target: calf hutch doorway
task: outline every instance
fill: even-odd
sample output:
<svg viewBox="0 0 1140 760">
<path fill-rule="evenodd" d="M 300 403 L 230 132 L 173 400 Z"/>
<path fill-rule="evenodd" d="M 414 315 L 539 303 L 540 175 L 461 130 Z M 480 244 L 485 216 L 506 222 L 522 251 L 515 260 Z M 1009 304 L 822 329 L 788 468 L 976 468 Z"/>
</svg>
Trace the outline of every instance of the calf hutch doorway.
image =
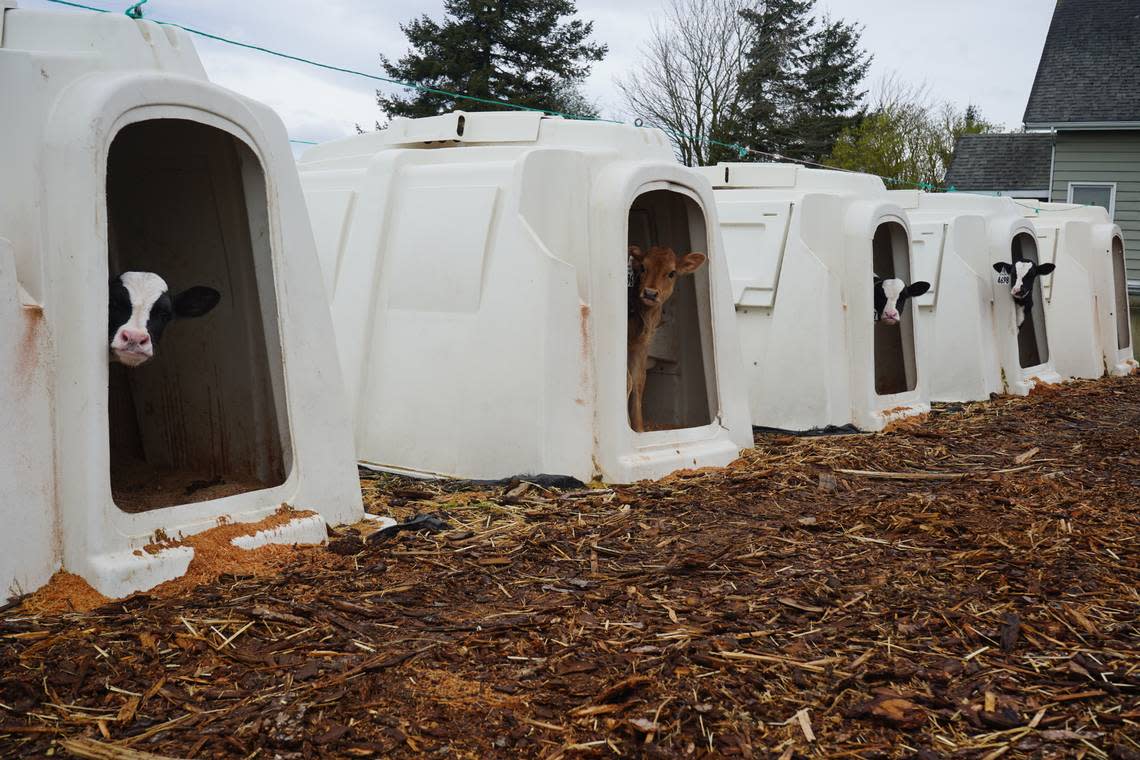
<svg viewBox="0 0 1140 760">
<path fill-rule="evenodd" d="M 709 268 L 707 260 L 691 273 L 675 273 L 672 295 L 661 308 L 661 320 L 649 343 L 642 408 L 645 432 L 700 427 L 710 424 L 717 414 L 716 384 L 711 313 Z M 647 253 L 656 247 L 673 249 L 678 267 L 686 254 L 697 252 L 708 255 L 709 247 L 705 216 L 697 201 L 684 192 L 670 189 L 653 189 L 640 193 L 632 203 L 628 217 L 628 245 Z M 638 269 L 635 265 L 629 288 L 630 331 L 639 324 L 638 309 L 642 308 L 637 287 Z M 630 425 L 636 429 L 632 418 L 634 401 L 630 400 Z"/>
<path fill-rule="evenodd" d="M 891 395 L 913 391 L 917 386 L 913 317 L 917 304 L 911 304 L 911 308 L 903 309 L 898 325 L 890 325 L 877 320 L 874 328 L 874 350 L 875 390 L 877 395 Z M 898 222 L 886 222 L 879 225 L 874 234 L 872 248 L 874 274 L 883 279 L 899 278 L 907 285 L 912 284 L 908 237 L 906 229 Z M 870 289 L 873 283 L 867 283 L 866 287 Z"/>
<path fill-rule="evenodd" d="M 278 330 L 265 176 L 260 161 L 246 145 L 225 131 L 189 120 L 161 119 L 133 123 L 118 132 L 110 148 L 107 173 L 108 268 L 112 276 L 125 271 L 153 272 L 165 279 L 172 295 L 199 284 L 221 292 L 219 306 L 200 319 L 172 323 L 151 359 L 136 369 L 113 363 L 109 369 L 110 484 L 114 504 L 129 513 L 209 500 L 282 485 L 291 466 L 280 335 Z"/>
<path fill-rule="evenodd" d="M 1024 321 L 1018 331 L 1018 349 L 1020 366 L 1024 369 L 1038 366 L 1049 361 L 1049 352 L 1045 320 L 1045 307 L 1042 288 L 1042 276 L 1034 277 L 1032 298 L 1034 306 L 1031 312 L 1032 318 Z M 1013 262 L 1019 259 L 1039 264 L 1036 240 L 1029 234 L 1024 232 L 1015 236 L 1011 243 L 1011 254 Z"/>
<path fill-rule="evenodd" d="M 1119 236 L 1113 236 L 1111 252 L 1117 340 L 1117 349 L 1122 350 L 1130 348 L 1131 344 L 1129 305 L 1128 300 L 1126 263 L 1123 242 Z"/>
</svg>

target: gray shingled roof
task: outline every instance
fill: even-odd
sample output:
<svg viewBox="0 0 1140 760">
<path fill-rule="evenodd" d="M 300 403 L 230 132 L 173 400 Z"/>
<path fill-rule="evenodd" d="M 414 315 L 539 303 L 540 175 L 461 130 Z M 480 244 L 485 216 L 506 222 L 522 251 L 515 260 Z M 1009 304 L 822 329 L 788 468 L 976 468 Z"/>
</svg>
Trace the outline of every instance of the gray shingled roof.
<svg viewBox="0 0 1140 760">
<path fill-rule="evenodd" d="M 944 183 L 959 190 L 1044 190 L 1050 187 L 1050 168 L 1052 153 L 1052 136 L 1048 134 L 974 134 L 962 136 L 957 143 L 952 161 Z"/>
<path fill-rule="evenodd" d="M 1026 125 L 1102 122 L 1140 122 L 1140 0 L 1058 0 L 1023 120 Z"/>
</svg>

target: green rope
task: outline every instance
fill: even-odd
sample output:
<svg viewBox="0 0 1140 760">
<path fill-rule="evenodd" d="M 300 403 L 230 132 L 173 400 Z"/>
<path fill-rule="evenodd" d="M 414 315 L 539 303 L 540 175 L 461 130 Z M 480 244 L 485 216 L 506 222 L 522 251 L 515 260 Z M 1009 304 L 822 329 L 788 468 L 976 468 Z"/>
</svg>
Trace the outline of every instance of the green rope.
<svg viewBox="0 0 1140 760">
<path fill-rule="evenodd" d="M 127 8 L 124 15 L 136 20 L 141 20 L 143 17 L 143 13 L 140 7 L 145 4 L 149 0 L 140 0 Z"/>
<path fill-rule="evenodd" d="M 466 101 L 526 112 L 533 112 L 575 120 L 592 121 L 624 125 L 624 121 L 581 115 L 522 105 L 500 100 L 474 96 L 325 63 L 217 35 L 177 23 L 152 19 L 153 23 L 180 29 L 190 34 L 222 43 L 327 70 L 352 75 L 409 89 L 462 101 Z M 832 170 L 853 173 L 859 172 L 801 159 L 794 159 L 732 143 L 687 134 L 664 127 L 659 128 L 674 139 L 698 142 L 707 146 L 722 147 L 735 152 L 743 159 L 750 154 Z M 109 12 L 104 9 L 66 0 L 45 0 L 49 2 L 96 12 Z M 889 178 L 879 177 L 887 182 L 935 190 L 935 186 L 929 183 L 917 183 Z M 139 7 L 149 0 L 141 0 L 127 10 L 127 14 L 133 18 L 142 18 Z M 638 118 L 633 126 L 644 127 L 644 122 Z M 309 145 L 310 141 L 293 141 Z"/>
</svg>

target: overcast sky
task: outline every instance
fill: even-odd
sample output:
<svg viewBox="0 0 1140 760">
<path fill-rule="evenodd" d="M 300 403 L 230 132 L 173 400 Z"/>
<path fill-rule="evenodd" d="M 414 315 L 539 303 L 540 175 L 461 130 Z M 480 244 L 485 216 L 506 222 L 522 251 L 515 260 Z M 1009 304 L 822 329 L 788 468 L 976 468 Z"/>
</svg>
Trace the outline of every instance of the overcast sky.
<svg viewBox="0 0 1140 760">
<path fill-rule="evenodd" d="M 906 82 L 927 85 L 932 96 L 960 104 L 977 103 L 985 117 L 1011 128 L 1019 127 L 1053 9 L 1053 0 L 819 0 L 818 10 L 864 25 L 863 45 L 874 57 L 869 84 L 893 73 Z M 241 0 L 151 0 L 143 9 L 148 16 L 340 66 L 380 74 L 379 53 L 396 59 L 407 47 L 398 23 L 424 13 L 440 18 L 443 0 Z M 269 104 L 281 114 L 293 138 L 322 141 L 352 133 L 357 122 L 370 128 L 380 115 L 374 101 L 375 83 L 359 77 L 320 70 L 196 37 L 195 41 L 209 75 L 216 82 Z M 666 0 L 576 0 L 581 17 L 595 21 L 594 38 L 610 46 L 606 60 L 595 66 L 586 86 L 587 94 L 599 103 L 605 116 L 624 116 L 613 78 L 636 64 L 649 20 Z M 87 0 L 87 4 L 122 11 L 128 1 Z M 18 0 L 20 6 L 62 8 L 40 0 Z"/>
</svg>

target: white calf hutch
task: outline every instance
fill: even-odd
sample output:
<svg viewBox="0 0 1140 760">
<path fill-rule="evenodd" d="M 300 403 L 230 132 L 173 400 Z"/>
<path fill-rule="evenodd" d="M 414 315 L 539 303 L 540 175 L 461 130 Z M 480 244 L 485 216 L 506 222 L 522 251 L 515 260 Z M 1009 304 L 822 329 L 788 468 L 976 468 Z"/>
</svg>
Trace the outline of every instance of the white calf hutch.
<svg viewBox="0 0 1140 760">
<path fill-rule="evenodd" d="M 1123 237 L 1121 230 L 1101 207 L 1027 201 L 1020 201 L 1023 213 L 1037 229 L 1038 245 L 1044 260 L 1055 261 L 1058 269 L 1051 282 L 1045 304 L 1051 331 L 1050 338 L 1057 370 L 1064 376 L 1091 378 L 1105 375 L 1127 375 L 1136 369 L 1137 363 L 1133 357 Z"/>
<path fill-rule="evenodd" d="M 923 339 L 913 320 L 913 305 L 905 308 L 898 326 L 875 322 L 873 275 L 913 282 L 907 216 L 888 196 L 880 179 L 869 175 L 809 169 L 789 164 L 724 164 L 700 170 L 714 185 L 721 232 L 725 243 L 750 399 L 751 418 L 754 425 L 796 430 L 851 424 L 866 430 L 879 430 L 892 420 L 930 411 L 920 347 Z"/>
<path fill-rule="evenodd" d="M 1052 328 L 1042 304 L 1048 296 L 1051 276 L 1036 278 L 1032 319 L 1017 327 L 1017 308 L 1010 292 L 1011 285 L 994 271 L 993 264 L 1019 258 L 1038 262 L 1037 231 L 1021 213 L 1022 207 L 1010 199 L 958 193 L 929 193 L 909 190 L 890 192 L 891 198 L 906 210 L 911 227 L 916 277 L 931 282 L 931 290 L 917 300 L 918 321 L 929 341 L 924 350 L 931 377 L 931 399 L 938 401 L 986 400 L 992 392 L 1025 395 L 1039 382 L 1054 383 L 1062 381 L 1052 362 Z"/>
<path fill-rule="evenodd" d="M 8 527 L 0 541 L 0 585 L 7 595 L 35 589 L 62 566 L 111 597 L 146 588 L 184 573 L 193 549 L 141 550 L 157 538 L 190 535 L 219 523 L 259 521 L 285 504 L 317 512 L 278 531 L 280 541 L 321 541 L 328 524 L 355 520 L 362 515 L 350 430 L 325 296 L 308 220 L 284 128 L 270 109 L 208 83 L 189 38 L 180 31 L 117 15 L 23 10 L 5 1 L 0 52 L 0 87 L 4 100 L 0 131 L 0 357 L 0 519 Z M 171 327 L 149 363 L 133 369 L 108 364 L 108 276 L 125 270 L 156 271 L 176 290 L 205 284 L 221 292 L 220 306 L 204 318 Z"/>
<path fill-rule="evenodd" d="M 621 482 L 660 476 L 676 469 L 726 464 L 752 443 L 739 352 L 711 188 L 698 172 L 677 165 L 666 137 L 656 130 L 551 118 L 533 113 L 456 113 L 427 119 L 394 121 L 388 129 L 314 147 L 299 164 L 331 303 L 339 353 L 355 419 L 358 458 L 371 466 L 416 474 L 487 478 L 546 473 Z M 652 345 L 644 408 L 650 431 L 634 433 L 627 412 L 627 246 L 669 246 L 678 254 L 707 252 L 708 264 L 680 279 Z"/>
</svg>

